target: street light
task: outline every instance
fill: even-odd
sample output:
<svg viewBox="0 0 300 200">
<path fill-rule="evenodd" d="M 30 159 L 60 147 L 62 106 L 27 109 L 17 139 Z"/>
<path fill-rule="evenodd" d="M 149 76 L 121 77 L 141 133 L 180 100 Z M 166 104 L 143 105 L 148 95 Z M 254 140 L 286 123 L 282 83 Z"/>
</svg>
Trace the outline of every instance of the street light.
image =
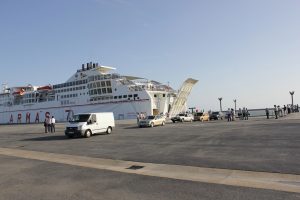
<svg viewBox="0 0 300 200">
<path fill-rule="evenodd" d="M 235 105 L 235 111 L 233 112 L 236 112 L 236 101 L 238 100 L 234 99 L 233 101 Z"/>
<path fill-rule="evenodd" d="M 192 108 L 188 108 L 193 112 L 191 113 L 194 113 L 194 109 L 197 109 L 194 107 L 190 107 Z"/>
<path fill-rule="evenodd" d="M 293 91 L 288 92 L 290 93 L 292 101 L 292 111 L 294 106 L 293 100 L 293 96 L 295 92 Z"/>
<path fill-rule="evenodd" d="M 218 99 L 220 102 L 220 110 L 222 113 L 222 97 L 218 98 Z"/>
</svg>

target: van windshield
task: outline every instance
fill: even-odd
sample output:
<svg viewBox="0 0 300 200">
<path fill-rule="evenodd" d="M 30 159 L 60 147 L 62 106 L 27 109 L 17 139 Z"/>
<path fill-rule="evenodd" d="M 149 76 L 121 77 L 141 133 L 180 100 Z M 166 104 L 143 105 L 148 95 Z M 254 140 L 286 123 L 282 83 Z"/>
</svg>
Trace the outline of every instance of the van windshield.
<svg viewBox="0 0 300 200">
<path fill-rule="evenodd" d="M 82 114 L 78 115 L 74 115 L 73 119 L 69 122 L 72 122 L 74 123 L 79 122 L 87 122 L 90 116 L 90 114 Z"/>
</svg>

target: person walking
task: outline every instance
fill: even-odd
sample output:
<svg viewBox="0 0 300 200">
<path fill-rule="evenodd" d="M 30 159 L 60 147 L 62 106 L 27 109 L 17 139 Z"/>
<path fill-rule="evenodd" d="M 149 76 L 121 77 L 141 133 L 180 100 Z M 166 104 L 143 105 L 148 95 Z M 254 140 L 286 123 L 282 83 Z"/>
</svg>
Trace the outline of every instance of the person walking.
<svg viewBox="0 0 300 200">
<path fill-rule="evenodd" d="M 231 111 L 228 107 L 227 116 L 228 122 L 231 121 L 232 121 L 231 118 Z"/>
<path fill-rule="evenodd" d="M 250 116 L 248 109 L 246 107 L 245 112 L 245 120 L 248 120 L 249 114 Z"/>
<path fill-rule="evenodd" d="M 238 116 L 241 121 L 242 119 L 242 111 L 240 107 L 238 111 Z"/>
<path fill-rule="evenodd" d="M 140 116 L 141 115 L 137 112 L 136 118 L 137 120 L 137 124 L 139 124 Z"/>
<path fill-rule="evenodd" d="M 274 105 L 274 106 L 275 119 L 278 119 L 278 109 L 276 105 Z"/>
<path fill-rule="evenodd" d="M 235 113 L 233 107 L 231 110 L 231 120 L 234 121 L 235 121 Z"/>
<path fill-rule="evenodd" d="M 242 119 L 245 120 L 246 118 L 246 111 L 245 107 L 243 107 L 242 114 Z"/>
<path fill-rule="evenodd" d="M 268 120 L 269 118 L 269 109 L 267 107 L 265 110 L 267 118 Z"/>
<path fill-rule="evenodd" d="M 45 133 L 48 133 L 48 127 L 47 120 L 46 117 L 44 121 Z"/>
<path fill-rule="evenodd" d="M 51 132 L 51 121 L 50 116 L 48 117 L 46 117 L 46 121 L 48 130 L 48 132 Z"/>
<path fill-rule="evenodd" d="M 277 109 L 278 107 L 278 115 L 279 117 L 283 117 L 283 113 L 281 108 L 278 104 Z"/>
<path fill-rule="evenodd" d="M 287 109 L 286 105 L 284 105 L 283 110 L 284 114 L 283 112 L 284 116 L 286 115 L 286 111 Z"/>
<path fill-rule="evenodd" d="M 55 119 L 53 115 L 51 119 L 50 120 L 51 125 L 50 123 L 51 129 L 51 133 L 53 133 L 54 132 L 55 134 Z"/>
</svg>

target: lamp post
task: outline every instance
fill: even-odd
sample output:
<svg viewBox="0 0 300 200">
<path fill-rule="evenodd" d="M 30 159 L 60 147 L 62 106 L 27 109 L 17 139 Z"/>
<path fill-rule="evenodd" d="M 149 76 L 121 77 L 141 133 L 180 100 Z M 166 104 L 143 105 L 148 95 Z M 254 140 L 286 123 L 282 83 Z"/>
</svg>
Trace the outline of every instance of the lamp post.
<svg viewBox="0 0 300 200">
<path fill-rule="evenodd" d="M 235 105 L 235 108 L 234 113 L 236 113 L 236 101 L 238 100 L 234 99 L 233 101 Z"/>
<path fill-rule="evenodd" d="M 295 92 L 293 91 L 288 92 L 290 93 L 292 101 L 292 112 L 294 108 L 293 97 L 293 96 Z"/>
<path fill-rule="evenodd" d="M 194 107 L 190 107 L 192 108 L 188 108 L 192 111 L 192 115 L 194 113 L 194 109 L 197 109 Z"/>
<path fill-rule="evenodd" d="M 218 98 L 218 99 L 220 102 L 220 110 L 222 113 L 222 97 Z"/>
</svg>

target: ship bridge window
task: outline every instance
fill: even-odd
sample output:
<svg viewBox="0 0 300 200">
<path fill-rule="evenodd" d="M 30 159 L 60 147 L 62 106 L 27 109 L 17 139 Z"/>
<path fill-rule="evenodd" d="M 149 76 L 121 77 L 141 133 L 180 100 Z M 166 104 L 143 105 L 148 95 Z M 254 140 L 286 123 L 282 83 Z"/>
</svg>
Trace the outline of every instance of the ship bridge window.
<svg viewBox="0 0 300 200">
<path fill-rule="evenodd" d="M 132 94 L 128 95 L 129 98 L 133 97 L 132 96 Z"/>
<path fill-rule="evenodd" d="M 94 91 L 94 95 L 97 95 L 97 89 L 92 90 Z"/>
<path fill-rule="evenodd" d="M 107 93 L 112 93 L 112 88 L 107 88 Z"/>
<path fill-rule="evenodd" d="M 108 93 L 107 92 L 106 88 L 102 88 L 102 93 L 104 94 Z"/>
<path fill-rule="evenodd" d="M 121 99 L 123 97 L 121 95 L 117 98 Z"/>
<path fill-rule="evenodd" d="M 100 87 L 98 90 L 97 88 L 98 94 L 102 94 Z"/>
<path fill-rule="evenodd" d="M 117 99 L 118 97 L 119 96 L 114 96 L 114 99 Z"/>
<path fill-rule="evenodd" d="M 111 81 L 106 81 L 106 85 L 109 86 L 111 86 Z"/>
<path fill-rule="evenodd" d="M 111 74 L 107 74 L 103 76 L 106 78 L 104 79 L 111 79 Z"/>
<path fill-rule="evenodd" d="M 134 94 L 134 97 L 138 97 L 138 94 Z"/>
<path fill-rule="evenodd" d="M 92 81 L 94 81 L 94 76 L 90 76 L 89 78 L 89 82 Z"/>
<path fill-rule="evenodd" d="M 97 87 L 100 87 L 100 82 L 97 82 Z"/>
<path fill-rule="evenodd" d="M 82 85 L 82 89 L 85 89 L 87 87 L 83 86 Z"/>
<path fill-rule="evenodd" d="M 101 81 L 101 86 L 104 87 L 106 86 L 105 81 Z"/>
<path fill-rule="evenodd" d="M 127 98 L 127 95 L 123 95 L 123 98 Z"/>
</svg>

